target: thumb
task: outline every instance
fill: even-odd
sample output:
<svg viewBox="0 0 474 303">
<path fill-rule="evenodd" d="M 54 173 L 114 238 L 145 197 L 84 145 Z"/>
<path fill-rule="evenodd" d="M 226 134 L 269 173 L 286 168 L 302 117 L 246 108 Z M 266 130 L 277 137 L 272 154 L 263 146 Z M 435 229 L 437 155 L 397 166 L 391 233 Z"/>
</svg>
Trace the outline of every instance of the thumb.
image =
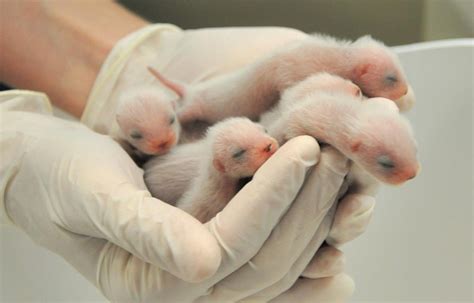
<svg viewBox="0 0 474 303">
<path fill-rule="evenodd" d="M 198 281 L 213 275 L 220 263 L 220 249 L 215 239 L 200 222 L 188 214 L 166 203 L 151 197 L 144 184 L 142 172 L 116 143 L 100 136 L 87 135 L 88 144 L 71 144 L 74 151 L 71 156 L 67 153 L 62 154 L 61 165 L 54 165 L 52 169 L 57 177 L 54 182 L 54 197 L 52 201 L 51 216 L 56 223 L 66 229 L 75 233 L 105 239 L 128 251 L 144 261 L 159 267 L 186 281 Z"/>
<path fill-rule="evenodd" d="M 95 236 L 102 237 L 130 252 L 144 261 L 155 265 L 186 281 L 195 282 L 208 278 L 216 272 L 221 260 L 220 249 L 215 239 L 200 222 L 188 214 L 170 205 L 151 197 L 147 191 L 124 187 L 116 194 L 106 197 L 97 197 L 96 205 L 100 205 L 94 216 L 94 223 L 100 234 Z"/>
</svg>

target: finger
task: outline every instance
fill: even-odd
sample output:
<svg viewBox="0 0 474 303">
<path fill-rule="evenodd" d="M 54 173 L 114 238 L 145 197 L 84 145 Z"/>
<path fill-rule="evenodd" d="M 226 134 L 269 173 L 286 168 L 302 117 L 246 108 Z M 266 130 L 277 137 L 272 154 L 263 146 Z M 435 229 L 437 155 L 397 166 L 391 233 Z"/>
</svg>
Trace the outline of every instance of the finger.
<svg viewBox="0 0 474 303">
<path fill-rule="evenodd" d="M 62 249 L 56 252 L 63 256 L 67 261 L 99 289 L 106 298 L 112 302 L 154 302 L 164 296 L 170 296 L 168 283 L 160 282 L 164 280 L 173 280 L 177 284 L 181 284 L 178 280 L 165 271 L 149 263 L 145 262 L 122 248 L 106 240 L 72 234 L 67 235 L 63 232 L 61 237 L 65 241 Z"/>
<path fill-rule="evenodd" d="M 102 254 L 97 271 L 97 283 L 98 287 L 110 302 L 146 302 L 159 301 L 160 297 L 167 294 L 166 288 L 160 283 L 168 274 L 161 269 L 136 257 L 120 247 L 109 242 L 103 249 Z"/>
<path fill-rule="evenodd" d="M 207 289 L 198 283 L 189 283 L 152 264 L 146 262 L 122 248 L 106 240 L 79 235 L 58 229 L 58 236 L 64 244 L 55 251 L 61 255 L 74 267 L 101 291 L 104 296 L 112 302 L 191 302 Z"/>
<path fill-rule="evenodd" d="M 320 162 L 310 174 L 292 206 L 281 220 L 257 255 L 234 273 L 215 285 L 212 294 L 202 299 L 207 302 L 217 301 L 222 299 L 234 301 L 244 298 L 272 285 L 286 275 L 308 245 L 314 237 L 313 250 L 305 255 L 306 260 L 298 274 L 299 275 L 327 236 L 332 218 L 326 219 L 320 233 L 315 237 L 316 232 L 322 223 L 335 200 L 348 169 L 347 160 L 343 155 L 331 148 L 322 153 Z M 279 188 L 275 195 L 280 195 L 285 192 Z"/>
<path fill-rule="evenodd" d="M 366 229 L 369 223 L 373 213 L 375 205 L 375 198 L 371 196 L 359 194 L 349 194 L 342 199 L 339 203 L 331 230 L 326 241 L 333 246 L 338 246 L 348 242 L 354 239 L 363 233 Z"/>
<path fill-rule="evenodd" d="M 215 239 L 201 223 L 186 213 L 172 206 L 150 197 L 137 195 L 121 201 L 114 201 L 117 207 L 108 210 L 107 220 L 102 223 L 103 232 L 108 240 L 116 244 L 142 259 L 143 261 L 151 263 L 186 281 L 199 282 L 213 275 L 218 268 L 221 261 L 220 248 Z"/>
<path fill-rule="evenodd" d="M 340 274 L 344 271 L 345 263 L 345 257 L 343 252 L 332 246 L 327 245 L 320 248 L 316 253 L 313 258 L 305 269 L 300 276 L 304 277 L 314 279 L 334 276 Z"/>
<path fill-rule="evenodd" d="M 331 224 L 333 222 L 335 211 L 338 204 L 334 203 L 323 220 L 317 228 L 317 230 L 308 244 L 302 252 L 298 255 L 296 260 L 280 279 L 269 286 L 254 293 L 246 298 L 246 300 L 257 300 L 267 302 L 273 298 L 274 298 L 292 287 L 292 285 L 296 282 L 310 262 L 312 258 L 321 246 L 328 235 Z"/>
<path fill-rule="evenodd" d="M 347 302 L 354 292 L 354 284 L 352 279 L 348 276 L 344 274 L 340 274 L 329 278 L 313 279 L 299 278 L 293 287 L 276 298 L 270 301 L 272 303 L 280 303 L 295 302 L 302 303 L 309 302 L 307 303 L 322 302 L 326 303 L 335 302 Z"/>
<path fill-rule="evenodd" d="M 243 188 L 238 193 L 218 215 L 206 224 L 210 231 L 215 236 L 222 248 L 223 261 L 221 265 L 220 275 L 225 276 L 232 272 L 254 256 L 268 237 L 274 227 L 295 198 L 304 180 L 307 170 L 315 164 L 319 157 L 319 146 L 313 138 L 308 136 L 301 136 L 290 141 L 279 149 L 256 173 L 251 181 Z"/>
<path fill-rule="evenodd" d="M 94 134 L 89 130 L 87 141 L 73 140 L 68 150 L 64 152 L 62 160 L 46 170 L 58 170 L 54 175 L 67 177 L 56 180 L 54 184 L 58 192 L 56 197 L 52 197 L 52 216 L 55 222 L 66 229 L 76 233 L 105 239 L 132 253 L 145 261 L 158 266 L 187 281 L 198 281 L 206 278 L 216 271 L 220 263 L 220 249 L 215 239 L 201 223 L 187 213 L 151 197 L 144 184 L 142 172 L 116 143 L 107 137 Z M 69 149 L 74 151 L 69 157 Z M 81 138 L 78 133 L 74 138 Z M 201 262 L 195 262 L 197 257 Z M 85 147 L 84 142 L 89 143 Z M 50 160 L 54 163 L 59 161 Z"/>
<path fill-rule="evenodd" d="M 141 302 L 147 299 L 151 302 L 156 302 L 156 298 L 165 297 L 164 302 L 177 302 L 171 299 L 173 294 L 179 294 L 180 302 L 191 302 L 196 291 L 185 297 L 182 289 L 186 290 L 197 284 L 186 283 L 158 267 L 146 262 L 120 247 L 106 240 L 82 235 L 68 231 L 52 221 L 41 221 L 30 224 L 21 219 L 20 225 L 36 243 L 45 247 L 62 257 L 95 286 L 109 299 L 114 302 Z M 15 217 L 22 216 L 25 212 L 15 207 L 13 210 Z"/>
</svg>

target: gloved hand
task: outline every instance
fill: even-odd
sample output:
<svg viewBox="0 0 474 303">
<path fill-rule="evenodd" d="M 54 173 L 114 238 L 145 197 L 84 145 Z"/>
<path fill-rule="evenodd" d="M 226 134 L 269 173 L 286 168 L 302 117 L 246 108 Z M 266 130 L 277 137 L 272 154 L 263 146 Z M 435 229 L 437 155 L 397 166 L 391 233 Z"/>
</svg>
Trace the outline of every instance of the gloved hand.
<svg viewBox="0 0 474 303">
<path fill-rule="evenodd" d="M 1 195 L 6 215 L 39 244 L 62 256 L 113 301 L 155 301 L 160 299 L 164 302 L 216 302 L 254 299 L 287 301 L 297 297 L 308 300 L 344 300 L 352 293 L 352 281 L 344 275 L 323 279 L 298 278 L 306 267 L 305 275 L 313 277 L 332 275 L 340 270 L 335 262 L 320 262 L 329 259 L 340 260 L 334 251 L 322 250 L 312 258 L 328 232 L 333 217 L 326 216 L 333 206 L 348 168 L 347 160 L 335 150 L 327 149 L 320 154 L 315 140 L 309 137 L 296 138 L 281 148 L 257 173 L 252 181 L 239 192 L 222 213 L 205 225 L 178 209 L 151 197 L 145 187 L 141 171 L 118 145 L 108 137 L 96 133 L 78 123 L 27 111 L 49 112 L 44 94 L 9 91 L 0 94 L 2 127 L 0 133 L 2 166 L 1 171 Z"/>
<path fill-rule="evenodd" d="M 17 184 L 3 188 L 6 206 L 10 217 L 36 241 L 61 255 L 112 299 L 121 301 L 165 299 L 191 301 L 199 297 L 203 300 L 229 301 L 259 299 L 284 302 L 295 299 L 313 301 L 343 301 L 352 291 L 352 281 L 345 275 L 334 275 L 342 271 L 343 256 L 340 251 L 328 246 L 314 254 L 328 232 L 331 216 L 324 217 L 334 200 L 346 169 L 345 160 L 333 151 L 323 153 L 321 161 L 298 197 L 288 210 L 303 180 L 305 171 L 318 158 L 317 147 L 311 138 L 299 138 L 286 145 L 257 174 L 254 181 L 247 186 L 219 216 L 204 227 L 186 214 L 150 197 L 143 184 L 141 172 L 111 140 L 71 123 L 51 118 L 33 117 L 29 114 L 9 113 L 11 127 L 2 131 L 2 138 L 12 149 L 2 149 L 2 154 L 16 159 L 2 171 L 2 184 Z M 108 132 L 116 103 L 114 95 L 142 81 L 156 82 L 144 69 L 136 68 L 139 61 L 145 67 L 151 62 L 170 76 L 185 82 L 197 81 L 248 63 L 273 47 L 304 35 L 292 30 L 280 29 L 210 30 L 183 32 L 170 28 L 163 30 L 154 26 L 128 37 L 118 44 L 103 67 L 82 120 L 99 131 Z M 375 201 L 371 197 L 354 195 L 343 199 L 336 214 L 337 222 L 332 226 L 333 243 L 340 244 L 355 237 L 366 225 Z M 256 44 L 249 53 L 241 53 L 242 45 Z M 188 282 L 205 280 L 195 285 Z M 30 201 L 37 201 L 33 208 Z M 24 182 L 30 185 L 24 190 Z"/>
<path fill-rule="evenodd" d="M 169 92 L 171 99 L 174 95 L 148 72 L 147 66 L 152 66 L 168 77 L 186 83 L 196 83 L 249 64 L 268 52 L 291 41 L 307 38 L 306 34 L 295 29 L 270 27 L 258 28 L 217 28 L 182 31 L 171 25 L 162 25 L 158 24 L 147 27 L 127 37 L 118 43 L 103 66 L 94 86 L 82 118 L 83 122 L 98 131 L 106 133 L 114 132 L 118 126 L 114 123 L 114 109 L 117 105 L 118 96 L 133 87 L 153 85 Z M 353 192 L 340 201 L 334 224 L 326 241 L 334 246 L 339 246 L 363 233 L 370 219 L 375 202 L 374 196 Z M 342 258 L 342 253 L 333 247 L 323 249 Z"/>
</svg>

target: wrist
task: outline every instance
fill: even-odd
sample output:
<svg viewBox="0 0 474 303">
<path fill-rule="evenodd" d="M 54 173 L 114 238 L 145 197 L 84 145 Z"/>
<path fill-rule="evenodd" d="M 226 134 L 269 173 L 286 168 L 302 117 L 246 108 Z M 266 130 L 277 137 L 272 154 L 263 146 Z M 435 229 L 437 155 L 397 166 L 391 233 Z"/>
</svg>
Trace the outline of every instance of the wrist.
<svg viewBox="0 0 474 303">
<path fill-rule="evenodd" d="M 137 30 L 149 24 L 147 21 L 133 14 L 113 1 L 104 0 L 99 2 L 93 1 L 72 0 L 74 1 L 44 1 L 42 6 L 46 17 L 55 25 L 61 25 L 61 28 L 54 28 L 61 44 L 72 46 L 74 40 L 78 43 L 83 61 L 95 69 L 99 69 L 107 55 L 116 43 L 122 38 L 128 34 Z"/>
<path fill-rule="evenodd" d="M 18 1 L 5 6 L 1 15 L 0 30 L 0 59 L 2 63 L 0 80 L 14 87 L 41 91 L 46 93 L 55 105 L 78 117 L 83 111 L 90 91 L 103 62 L 116 42 L 128 34 L 148 24 L 149 23 L 111 1 L 70 0 L 72 1 Z"/>
<path fill-rule="evenodd" d="M 82 115 L 90 92 L 99 71 L 108 54 L 119 40 L 130 33 L 149 24 L 145 20 L 133 14 L 113 1 L 81 1 L 70 1 L 44 2 L 45 11 L 49 18 L 55 24 L 59 24 L 63 27 L 57 33 L 58 40 L 62 44 L 57 46 L 62 49 L 68 63 L 61 85 L 62 89 L 61 94 L 67 98 L 63 101 L 58 98 L 56 104 L 78 117 Z"/>
</svg>

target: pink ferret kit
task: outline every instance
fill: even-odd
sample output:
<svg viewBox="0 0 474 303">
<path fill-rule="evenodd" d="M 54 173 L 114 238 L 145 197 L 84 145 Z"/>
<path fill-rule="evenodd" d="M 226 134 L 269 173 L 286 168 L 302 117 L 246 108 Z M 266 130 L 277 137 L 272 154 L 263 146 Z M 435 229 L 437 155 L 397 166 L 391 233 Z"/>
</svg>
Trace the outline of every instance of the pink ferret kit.
<svg viewBox="0 0 474 303">
<path fill-rule="evenodd" d="M 348 178 L 349 190 L 373 194 L 379 183 L 397 185 L 415 177 L 419 169 L 416 141 L 409 123 L 400 113 L 408 110 L 414 105 L 415 97 L 396 55 L 382 43 L 366 35 L 354 41 L 341 41 L 328 36 L 314 35 L 274 50 L 247 66 L 193 85 L 187 85 L 169 77 L 153 67 L 147 67 L 151 75 L 176 94 L 176 99 L 169 99 L 158 85 L 131 92 L 122 97 L 116 114 L 119 132 L 113 135 L 132 155 L 144 161 L 145 181 L 153 196 L 187 211 L 203 223 L 211 219 L 232 199 L 242 185 L 241 179 L 251 177 L 266 160 L 284 143 L 295 136 L 311 135 L 321 143 L 331 145 L 353 162 Z M 198 135 L 189 133 L 195 124 L 206 125 Z"/>
</svg>

